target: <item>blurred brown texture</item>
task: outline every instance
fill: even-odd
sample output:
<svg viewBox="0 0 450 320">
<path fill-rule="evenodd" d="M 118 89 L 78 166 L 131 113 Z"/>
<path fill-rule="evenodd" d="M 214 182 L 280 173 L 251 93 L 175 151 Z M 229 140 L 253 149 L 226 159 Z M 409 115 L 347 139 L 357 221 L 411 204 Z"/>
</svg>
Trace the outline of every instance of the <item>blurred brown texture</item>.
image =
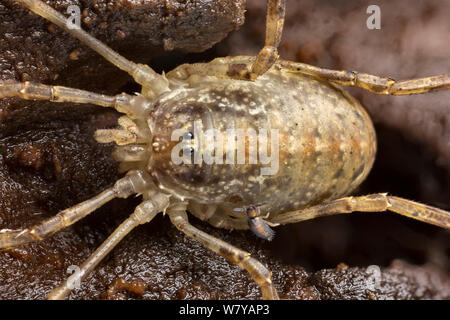
<svg viewBox="0 0 450 320">
<path fill-rule="evenodd" d="M 273 271 L 273 279 L 283 299 L 450 299 L 450 237 L 447 231 L 391 214 L 374 213 L 331 217 L 278 228 L 273 243 L 262 242 L 249 232 L 231 232 L 215 229 L 192 218 L 192 222 L 200 228 L 253 254 Z M 103 190 L 118 178 L 117 165 L 110 156 L 112 146 L 98 144 L 91 138 L 95 129 L 114 126 L 118 114 L 96 107 L 33 102 L 4 98 L 0 103 L 0 227 L 13 229 L 32 225 Z M 437 0 L 419 1 L 376 1 L 381 9 L 381 30 L 367 30 L 366 25 L 368 1 L 320 0 L 288 0 L 286 25 L 280 52 L 282 58 L 304 62 L 327 68 L 354 70 L 400 79 L 450 73 L 450 2 Z M 182 62 L 201 61 L 224 55 L 256 54 L 264 42 L 265 0 L 247 0 L 246 6 L 238 1 L 167 1 L 165 7 L 160 1 L 100 1 L 47 1 L 62 12 L 68 4 L 79 4 L 84 14 L 83 27 L 133 61 L 146 62 L 159 71 L 167 71 Z M 160 216 L 131 233 L 71 295 L 70 299 L 227 299 L 260 298 L 259 290 L 244 271 L 185 237 L 169 224 L 167 217 Z M 353 87 L 351 91 L 369 111 L 376 124 L 379 150 L 375 166 L 370 176 L 356 193 L 386 192 L 450 210 L 450 91 L 403 97 L 383 97 Z M 0 8 L 0 76 L 4 79 L 28 80 L 70 86 L 109 94 L 138 91 L 128 77 L 62 31 L 7 0 L 1 0 Z M 66 271 L 69 265 L 80 265 L 133 209 L 140 199 L 113 201 L 75 225 L 58 233 L 48 240 L 0 253 L 0 299 L 42 298 L 69 275 Z M 244 7 L 247 11 L 243 27 L 203 54 L 186 54 L 206 50 L 242 24 Z M 381 267 L 379 280 L 373 288 L 373 265 Z"/>
</svg>

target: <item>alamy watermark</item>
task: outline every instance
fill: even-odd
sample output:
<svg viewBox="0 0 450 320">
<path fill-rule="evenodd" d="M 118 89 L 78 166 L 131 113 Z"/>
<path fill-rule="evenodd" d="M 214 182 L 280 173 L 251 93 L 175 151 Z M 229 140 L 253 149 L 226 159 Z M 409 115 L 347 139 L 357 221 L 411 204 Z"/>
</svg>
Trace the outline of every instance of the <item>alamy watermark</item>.
<svg viewBox="0 0 450 320">
<path fill-rule="evenodd" d="M 379 6 L 377 5 L 369 5 L 367 8 L 366 13 L 371 15 L 367 18 L 366 23 L 366 25 L 369 30 L 372 30 L 377 29 L 377 30 L 381 29 L 381 10 Z"/>
<path fill-rule="evenodd" d="M 81 11 L 79 6 L 75 5 L 71 5 L 67 8 L 66 12 L 70 15 L 66 21 L 66 25 L 68 29 L 80 29 L 81 27 Z"/>
<path fill-rule="evenodd" d="M 366 10 L 366 13 L 371 15 L 366 19 L 366 25 L 369 30 L 377 29 L 377 30 L 381 29 L 381 11 L 380 6 L 376 5 L 369 5 Z M 81 11 L 79 6 L 75 5 L 68 5 L 66 12 L 69 16 L 67 20 L 66 19 L 66 24 L 69 29 L 81 29 Z"/>
<path fill-rule="evenodd" d="M 375 292 L 380 289 L 381 279 L 381 269 L 376 265 L 371 265 L 366 268 L 366 273 L 370 274 L 369 275 L 367 279 L 367 287 L 369 291 Z"/>
<path fill-rule="evenodd" d="M 236 165 L 243 164 L 258 164 L 262 165 L 260 171 L 261 175 L 273 175 L 277 173 L 279 168 L 279 134 L 278 129 L 259 129 L 257 133 L 255 129 L 249 128 L 245 129 L 233 128 L 226 129 L 225 132 L 212 128 L 203 131 L 203 122 L 199 120 L 194 121 L 193 132 L 187 132 L 183 129 L 178 129 L 173 131 L 171 137 L 171 141 L 180 141 L 172 150 L 171 155 L 172 162 L 177 165 L 186 164 L 222 164 Z"/>
<path fill-rule="evenodd" d="M 81 287 L 81 278 L 80 274 L 81 270 L 79 266 L 75 265 L 70 265 L 67 269 L 67 273 L 68 273 L 72 275 L 68 277 L 67 282 L 67 287 L 72 290 L 75 289 L 77 289 Z"/>
</svg>

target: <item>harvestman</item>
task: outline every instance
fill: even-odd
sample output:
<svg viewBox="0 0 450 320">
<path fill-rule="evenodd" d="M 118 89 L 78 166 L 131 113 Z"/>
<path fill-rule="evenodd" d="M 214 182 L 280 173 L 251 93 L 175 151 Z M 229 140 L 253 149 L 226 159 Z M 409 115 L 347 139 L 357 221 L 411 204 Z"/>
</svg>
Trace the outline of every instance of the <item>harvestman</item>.
<svg viewBox="0 0 450 320">
<path fill-rule="evenodd" d="M 76 280 L 81 280 L 136 226 L 151 221 L 159 211 L 167 214 L 174 225 L 188 236 L 246 270 L 259 286 L 265 299 L 278 299 L 278 293 L 271 281 L 271 272 L 249 254 L 192 226 L 188 221 L 186 210 L 217 227 L 232 229 L 246 229 L 250 227 L 257 235 L 268 239 L 272 236 L 266 224 L 286 224 L 328 215 L 358 211 L 391 211 L 445 228 L 450 228 L 450 213 L 446 211 L 382 193 L 356 197 L 341 197 L 350 192 L 368 175 L 374 159 L 376 140 L 371 122 L 359 103 L 336 85 L 357 86 L 377 94 L 406 95 L 450 88 L 450 78 L 448 74 L 413 80 L 399 81 L 356 72 L 328 70 L 300 63 L 279 60 L 277 50 L 281 38 L 285 11 L 285 0 L 268 0 L 265 46 L 255 58 L 242 56 L 215 59 L 209 63 L 182 65 L 166 75 L 159 75 L 146 65 L 131 62 L 88 34 L 80 28 L 68 28 L 66 18 L 40 0 L 15 0 L 65 30 L 110 62 L 132 76 L 142 87 L 141 94 L 108 96 L 71 88 L 26 82 L 0 81 L 0 98 L 17 96 L 24 99 L 91 104 L 113 108 L 126 115 L 119 119 L 120 129 L 99 129 L 94 136 L 101 143 L 116 142 L 115 157 L 128 172 L 126 176 L 98 195 L 63 211 L 38 225 L 21 230 L 3 229 L 0 234 L 0 248 L 8 248 L 43 239 L 81 219 L 114 198 L 125 198 L 133 194 L 142 194 L 143 201 L 135 210 L 81 266 Z M 282 166 L 278 174 L 265 180 L 252 176 L 250 167 L 229 168 L 246 183 L 239 189 L 240 181 L 227 176 L 228 172 L 213 165 L 208 173 L 197 174 L 198 167 L 171 166 L 168 156 L 171 145 L 163 131 L 176 125 L 189 129 L 189 122 L 199 118 L 200 113 L 206 120 L 216 119 L 217 126 L 236 122 L 251 127 L 253 121 L 279 127 L 284 148 L 280 154 Z M 198 102 L 202 93 L 212 101 L 208 108 L 216 108 L 215 99 L 231 99 L 226 113 L 216 109 L 217 114 L 208 114 Z M 67 281 L 48 295 L 49 299 L 62 299 L 70 293 L 71 284 Z M 305 121 L 301 116 L 313 115 L 319 111 L 324 114 L 316 116 L 331 121 L 322 127 L 313 116 Z M 193 184 L 206 177 L 219 177 L 215 184 L 204 186 Z M 334 116 L 341 118 L 347 129 L 335 132 L 327 131 L 338 128 Z M 301 168 L 298 157 L 292 156 L 300 153 L 310 169 Z M 300 132 L 297 140 L 311 143 L 289 142 L 291 135 Z M 252 204 L 265 202 L 261 213 Z M 273 113 L 284 119 L 285 123 L 276 123 Z M 348 117 L 338 113 L 341 107 L 348 111 Z M 283 194 L 296 196 L 290 199 L 283 198 Z M 345 122 L 347 118 L 352 119 L 354 126 Z M 287 173 L 298 172 L 294 179 Z M 343 136 L 329 142 L 331 136 Z M 261 106 L 254 106 L 256 101 L 264 106 L 264 113 Z M 250 210 L 233 210 L 239 206 Z M 303 176 L 314 182 L 301 181 Z M 260 193 L 255 193 L 253 187 L 259 187 Z M 327 163 L 326 167 L 320 167 L 319 163 Z M 284 102 L 295 102 L 287 107 Z M 242 102 L 248 102 L 248 106 L 242 107 Z M 253 119 L 245 108 L 252 111 Z"/>
</svg>

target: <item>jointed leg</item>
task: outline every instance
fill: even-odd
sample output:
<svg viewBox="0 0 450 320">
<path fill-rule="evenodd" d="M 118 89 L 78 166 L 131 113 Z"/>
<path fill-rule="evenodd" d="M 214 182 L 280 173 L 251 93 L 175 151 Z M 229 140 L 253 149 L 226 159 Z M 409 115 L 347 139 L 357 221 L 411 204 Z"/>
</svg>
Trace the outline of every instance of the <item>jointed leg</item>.
<svg viewBox="0 0 450 320">
<path fill-rule="evenodd" d="M 147 183 L 147 179 L 141 171 L 131 171 L 128 175 L 116 182 L 113 187 L 107 189 L 96 196 L 63 211 L 39 224 L 26 229 L 16 230 L 11 230 L 5 229 L 0 231 L 0 248 L 9 248 L 19 246 L 37 240 L 42 240 L 60 230 L 75 223 L 114 198 L 126 198 L 132 194 L 144 192 Z"/>
<path fill-rule="evenodd" d="M 114 108 L 120 112 L 126 113 L 134 117 L 144 112 L 146 105 L 141 96 L 134 96 L 123 93 L 115 96 L 109 96 L 78 89 L 60 86 L 53 86 L 30 82 L 19 82 L 12 80 L 0 80 L 0 98 L 15 97 L 19 97 L 26 100 L 42 100 L 54 102 L 67 102 L 87 104 L 92 104 L 105 107 L 110 107 Z"/>
<path fill-rule="evenodd" d="M 282 224 L 294 223 L 319 217 L 343 213 L 350 213 L 355 211 L 368 212 L 382 212 L 388 210 L 410 218 L 415 219 L 444 228 L 450 229 L 450 212 L 401 198 L 381 193 L 364 196 L 342 198 L 301 210 L 293 211 L 281 214 L 270 219 L 269 221 Z"/>
<path fill-rule="evenodd" d="M 400 95 L 417 94 L 440 90 L 446 90 L 450 89 L 450 75 L 446 74 L 418 79 L 398 81 L 388 78 L 384 78 L 354 71 L 344 71 L 325 69 L 310 65 L 301 63 L 283 60 L 277 60 L 276 67 L 287 72 L 298 73 L 303 74 L 337 83 L 346 86 L 356 86 L 377 94 L 394 95 Z M 172 71 L 168 73 L 168 77 L 181 80 L 187 80 L 190 76 L 192 81 L 201 81 L 204 79 L 191 77 L 193 75 L 212 76 L 221 78 L 248 79 L 255 58 L 250 56 L 237 56 L 233 57 L 217 58 L 208 63 L 185 64 L 181 65 Z"/>
<path fill-rule="evenodd" d="M 279 56 L 277 48 L 281 40 L 284 22 L 285 12 L 285 4 L 286 0 L 267 0 L 266 30 L 265 45 L 260 51 L 256 57 L 235 57 L 219 58 L 209 63 L 187 64 L 181 66 L 172 71 L 168 75 L 169 78 L 185 79 L 191 75 L 207 75 L 245 80 L 254 80 L 265 73 L 277 60 Z"/>
<path fill-rule="evenodd" d="M 168 84 L 166 80 L 146 65 L 138 64 L 128 60 L 98 40 L 91 36 L 80 27 L 72 24 L 61 14 L 40 0 L 15 0 L 44 18 L 55 24 L 72 35 L 80 40 L 84 44 L 101 55 L 107 60 L 119 68 L 132 76 L 136 82 L 147 88 L 147 92 L 157 95 L 168 90 Z"/>
<path fill-rule="evenodd" d="M 277 49 L 281 40 L 284 22 L 285 12 L 285 0 L 268 0 L 267 3 L 266 30 L 265 46 L 258 54 L 251 70 L 251 79 L 253 80 L 264 73 L 275 63 L 279 56 Z"/>
<path fill-rule="evenodd" d="M 311 65 L 283 60 L 279 60 L 276 64 L 290 72 L 306 74 L 322 79 L 330 81 L 347 86 L 356 86 L 377 94 L 394 95 L 404 95 L 425 93 L 430 91 L 450 89 L 450 75 L 446 74 L 417 79 L 398 81 L 391 79 L 353 71 L 342 71 L 319 68 Z"/>
<path fill-rule="evenodd" d="M 189 223 L 187 217 L 185 210 L 182 208 L 169 208 L 167 212 L 173 224 L 181 231 L 191 238 L 199 242 L 207 248 L 219 254 L 225 258 L 230 262 L 235 264 L 247 270 L 256 283 L 261 287 L 263 299 L 278 299 L 278 295 L 276 290 L 272 283 L 271 276 L 271 272 L 257 260 L 251 257 L 249 253 L 239 249 L 196 228 Z"/>
<path fill-rule="evenodd" d="M 54 102 L 68 102 L 99 105 L 105 107 L 115 107 L 117 102 L 118 96 L 108 96 L 87 91 L 65 87 L 59 86 L 53 86 L 30 82 L 18 82 L 11 80 L 0 80 L 0 98 L 12 97 L 16 96 L 26 100 L 44 100 Z"/>
<path fill-rule="evenodd" d="M 53 290 L 47 297 L 50 300 L 64 299 L 74 287 L 75 283 L 80 283 L 119 242 L 138 225 L 150 222 L 156 215 L 158 213 L 162 211 L 168 206 L 169 202 L 168 196 L 161 194 L 156 194 L 150 201 L 145 201 L 136 207 L 135 211 L 123 222 L 120 225 L 82 265 L 78 271 L 61 285 Z"/>
</svg>

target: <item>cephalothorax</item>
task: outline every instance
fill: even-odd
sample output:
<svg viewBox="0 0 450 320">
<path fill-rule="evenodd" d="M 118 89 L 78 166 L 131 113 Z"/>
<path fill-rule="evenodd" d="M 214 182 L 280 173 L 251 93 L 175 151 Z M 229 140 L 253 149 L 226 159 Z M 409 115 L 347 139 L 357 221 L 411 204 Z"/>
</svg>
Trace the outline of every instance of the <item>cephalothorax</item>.
<svg viewBox="0 0 450 320">
<path fill-rule="evenodd" d="M 87 103 L 114 108 L 125 115 L 119 119 L 120 129 L 97 130 L 95 137 L 101 143 L 116 142 L 114 156 L 127 174 L 112 187 L 92 198 L 63 211 L 38 225 L 22 230 L 2 230 L 0 234 L 0 248 L 9 248 L 44 238 L 77 221 L 114 198 L 124 198 L 134 194 L 142 194 L 142 203 L 86 261 L 77 275 L 78 280 L 88 274 L 115 245 L 137 225 L 151 221 L 158 212 L 165 212 L 176 227 L 190 237 L 248 271 L 260 287 L 264 299 L 278 299 L 278 294 L 271 280 L 271 272 L 247 253 L 201 231 L 188 223 L 186 210 L 214 226 L 229 229 L 251 229 L 259 236 L 269 239 L 273 236 L 268 225 L 286 224 L 328 215 L 358 211 L 390 211 L 450 229 L 450 212 L 385 194 L 340 198 L 355 189 L 370 172 L 376 152 L 376 138 L 371 120 L 361 105 L 337 84 L 357 86 L 379 94 L 414 94 L 450 88 L 450 76 L 446 75 L 397 82 L 391 79 L 353 72 L 328 70 L 304 64 L 278 60 L 277 47 L 280 41 L 284 19 L 285 0 L 268 0 L 268 7 L 265 46 L 256 57 L 235 57 L 219 58 L 207 63 L 182 65 L 165 75 L 159 75 L 147 66 L 129 61 L 86 33 L 80 27 L 68 26 L 68 21 L 60 14 L 39 0 L 16 0 L 67 31 L 115 65 L 130 74 L 142 87 L 142 94 L 107 96 L 70 88 L 25 82 L 0 81 L 0 97 L 20 96 L 24 99 Z M 67 281 L 48 295 L 50 299 L 66 298 L 72 286 Z"/>
</svg>

